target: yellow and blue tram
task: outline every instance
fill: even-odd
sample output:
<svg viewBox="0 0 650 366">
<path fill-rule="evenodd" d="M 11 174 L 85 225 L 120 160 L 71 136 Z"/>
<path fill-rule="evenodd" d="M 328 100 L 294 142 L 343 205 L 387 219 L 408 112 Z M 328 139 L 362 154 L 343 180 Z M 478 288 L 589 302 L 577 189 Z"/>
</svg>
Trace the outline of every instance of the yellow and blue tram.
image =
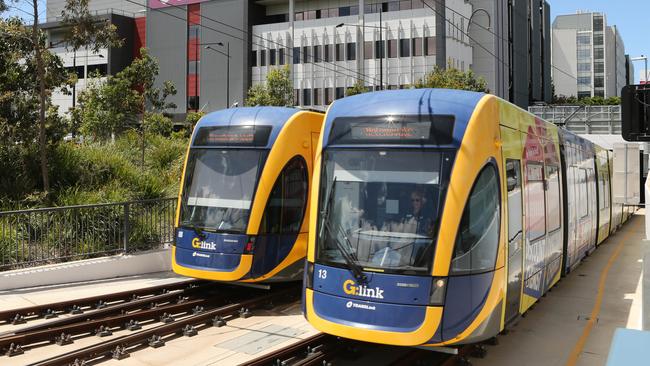
<svg viewBox="0 0 650 366">
<path fill-rule="evenodd" d="M 172 253 L 172 265 L 174 272 L 186 276 L 219 281 L 264 282 L 301 280 L 306 252 L 309 211 L 308 188 L 311 181 L 315 149 L 323 120 L 323 114 L 290 108 L 276 107 L 247 107 L 222 110 L 203 116 L 195 127 L 186 158 L 182 179 L 176 218 L 176 235 Z"/>
<path fill-rule="evenodd" d="M 309 242 L 304 283 L 305 316 L 312 325 L 323 332 L 364 341 L 403 346 L 441 346 L 471 343 L 491 338 L 528 309 L 565 274 L 569 272 L 622 222 L 621 207 L 611 204 L 611 154 L 577 135 L 560 129 L 491 94 L 439 89 L 414 89 L 368 93 L 339 100 L 329 107 L 317 150 L 312 188 Z"/>
</svg>

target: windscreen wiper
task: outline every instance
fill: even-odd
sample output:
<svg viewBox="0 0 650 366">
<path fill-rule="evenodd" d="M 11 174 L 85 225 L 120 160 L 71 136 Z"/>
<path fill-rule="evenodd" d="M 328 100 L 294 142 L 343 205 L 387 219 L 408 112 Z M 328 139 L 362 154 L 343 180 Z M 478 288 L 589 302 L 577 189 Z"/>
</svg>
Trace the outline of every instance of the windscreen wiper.
<svg viewBox="0 0 650 366">
<path fill-rule="evenodd" d="M 328 190 L 328 194 L 325 206 L 321 213 L 322 217 L 322 224 L 319 237 L 323 238 L 324 229 L 327 230 L 332 237 L 336 246 L 346 263 L 348 268 L 359 283 L 364 283 L 368 280 L 361 267 L 357 262 L 356 255 L 348 250 L 339 240 L 339 235 L 342 235 L 348 245 L 348 249 L 352 247 L 348 239 L 343 230 L 340 226 L 338 227 L 339 231 L 334 233 L 329 223 L 329 215 L 331 211 L 331 206 L 333 201 L 336 178 L 336 176 Z"/>
<path fill-rule="evenodd" d="M 193 230 L 196 235 L 202 240 L 204 240 L 208 237 L 207 236 L 203 231 L 202 228 L 200 228 L 195 225 L 189 224 L 183 224 L 182 226 Z"/>
</svg>

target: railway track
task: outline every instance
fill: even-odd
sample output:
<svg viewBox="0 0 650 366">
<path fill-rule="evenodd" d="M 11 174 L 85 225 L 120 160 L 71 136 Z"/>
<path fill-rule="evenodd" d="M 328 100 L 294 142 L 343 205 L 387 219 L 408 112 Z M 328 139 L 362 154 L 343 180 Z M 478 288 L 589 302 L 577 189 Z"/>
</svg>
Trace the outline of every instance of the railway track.
<svg viewBox="0 0 650 366">
<path fill-rule="evenodd" d="M 130 333 L 33 363 L 33 365 L 83 365 L 90 361 L 100 361 L 106 357 L 120 359 L 128 357 L 129 352 L 147 346 L 156 348 L 164 345 L 166 338 L 176 335 L 193 336 L 205 326 L 222 326 L 233 317 L 248 317 L 252 315 L 251 310 L 271 303 L 282 303 L 299 299 L 300 291 L 299 286 L 278 286 L 276 291 L 270 292 L 228 285 L 211 283 L 198 284 L 194 283 L 190 286 L 130 301 L 119 301 L 115 304 L 93 311 L 1 334 L 0 339 L 0 350 L 5 358 L 21 355 L 33 348 L 53 345 L 66 345 L 72 343 L 81 337 L 95 336 L 106 337 L 118 332 L 126 332 Z"/>
<path fill-rule="evenodd" d="M 0 324 L 11 324 L 15 325 L 24 324 L 29 321 L 42 318 L 47 319 L 55 318 L 60 315 L 67 314 L 73 315 L 82 314 L 89 311 L 97 310 L 120 304 L 128 303 L 134 300 L 142 299 L 158 295 L 168 295 L 182 292 L 207 283 L 208 282 L 192 279 L 187 281 L 132 290 L 77 299 L 59 302 L 0 311 Z M 1 337 L 5 333 L 0 333 Z"/>
</svg>

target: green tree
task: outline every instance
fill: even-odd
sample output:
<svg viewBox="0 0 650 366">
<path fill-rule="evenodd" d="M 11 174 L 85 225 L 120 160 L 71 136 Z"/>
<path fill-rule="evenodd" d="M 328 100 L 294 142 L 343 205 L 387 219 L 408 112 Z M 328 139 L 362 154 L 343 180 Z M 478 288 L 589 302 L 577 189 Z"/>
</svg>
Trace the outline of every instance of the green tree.
<svg viewBox="0 0 650 366">
<path fill-rule="evenodd" d="M 293 105 L 293 89 L 288 66 L 275 69 L 268 72 L 266 79 L 266 84 L 257 84 L 248 89 L 248 96 L 245 102 L 246 106 L 289 106 Z"/>
<path fill-rule="evenodd" d="M 489 93 L 487 83 L 483 77 L 477 77 L 475 73 L 471 70 L 466 71 L 464 72 L 452 67 L 448 67 L 445 69 L 437 66 L 432 70 L 414 84 L 414 88 L 441 88 L 465 90 Z"/>
<path fill-rule="evenodd" d="M 361 80 L 357 80 L 353 86 L 346 89 L 346 96 L 350 96 L 365 93 L 369 91 L 370 89 L 363 84 L 365 83 Z"/>
</svg>

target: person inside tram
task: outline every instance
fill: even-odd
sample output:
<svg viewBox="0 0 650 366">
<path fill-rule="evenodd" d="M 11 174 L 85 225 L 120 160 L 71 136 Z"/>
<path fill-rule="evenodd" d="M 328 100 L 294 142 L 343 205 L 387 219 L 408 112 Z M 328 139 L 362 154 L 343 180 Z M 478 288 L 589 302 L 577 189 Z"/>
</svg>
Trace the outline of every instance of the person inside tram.
<svg viewBox="0 0 650 366">
<path fill-rule="evenodd" d="M 430 218 L 428 218 L 425 211 L 425 207 L 427 200 L 422 189 L 419 187 L 412 191 L 410 196 L 411 206 L 411 210 L 404 217 L 402 221 L 403 227 L 403 232 L 424 235 L 429 235 L 433 225 Z"/>
</svg>

